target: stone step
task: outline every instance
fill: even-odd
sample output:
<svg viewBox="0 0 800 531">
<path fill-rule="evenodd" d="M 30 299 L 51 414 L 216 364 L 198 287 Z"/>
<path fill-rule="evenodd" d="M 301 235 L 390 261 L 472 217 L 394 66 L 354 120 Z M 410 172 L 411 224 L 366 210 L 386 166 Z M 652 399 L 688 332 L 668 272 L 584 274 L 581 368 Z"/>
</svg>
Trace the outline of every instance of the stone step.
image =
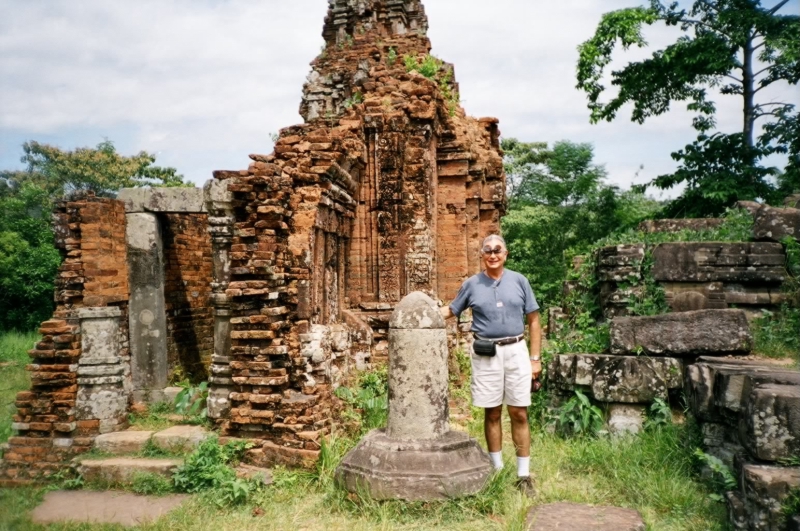
<svg viewBox="0 0 800 531">
<path fill-rule="evenodd" d="M 78 471 L 83 478 L 88 481 L 105 481 L 111 483 L 129 483 L 137 473 L 149 473 L 170 477 L 176 468 L 182 464 L 182 459 L 157 459 L 122 457 L 95 460 L 85 459 L 80 462 Z"/>
<path fill-rule="evenodd" d="M 563 502 L 532 507 L 529 511 L 525 530 L 530 531 L 588 530 L 595 531 L 645 531 L 645 525 L 640 514 L 636 510 L 614 507 L 592 506 Z"/>
<path fill-rule="evenodd" d="M 175 452 L 187 452 L 191 451 L 195 448 L 203 441 L 212 434 L 201 426 L 179 425 L 161 431 L 156 433 L 152 436 L 153 443 L 159 448 L 166 451 Z"/>
<path fill-rule="evenodd" d="M 142 451 L 155 432 L 151 431 L 132 431 L 114 432 L 100 435 L 95 438 L 94 447 L 97 450 L 104 453 L 116 455 L 130 454 Z"/>
</svg>

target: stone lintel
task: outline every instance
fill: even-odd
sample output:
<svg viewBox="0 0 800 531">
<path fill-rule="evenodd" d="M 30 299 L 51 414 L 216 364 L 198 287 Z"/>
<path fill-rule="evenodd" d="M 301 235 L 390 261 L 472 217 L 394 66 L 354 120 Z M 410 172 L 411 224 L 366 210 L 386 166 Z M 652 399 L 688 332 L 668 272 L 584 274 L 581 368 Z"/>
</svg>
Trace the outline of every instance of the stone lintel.
<svg viewBox="0 0 800 531">
<path fill-rule="evenodd" d="M 206 207 L 203 189 L 199 188 L 177 187 L 167 188 L 126 188 L 119 191 L 117 199 L 124 202 L 126 213 L 147 212 L 199 213 L 206 212 Z"/>
<path fill-rule="evenodd" d="M 111 306 L 105 307 L 96 307 L 80 308 L 72 311 L 72 315 L 76 318 L 83 320 L 90 319 L 101 319 L 116 318 L 122 315 L 120 308 Z"/>
</svg>

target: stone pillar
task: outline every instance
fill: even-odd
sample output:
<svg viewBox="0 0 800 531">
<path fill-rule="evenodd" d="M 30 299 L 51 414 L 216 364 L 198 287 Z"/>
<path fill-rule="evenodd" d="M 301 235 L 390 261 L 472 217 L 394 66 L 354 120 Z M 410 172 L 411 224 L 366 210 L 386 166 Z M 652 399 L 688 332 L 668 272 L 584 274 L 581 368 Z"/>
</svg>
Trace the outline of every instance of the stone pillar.
<svg viewBox="0 0 800 531">
<path fill-rule="evenodd" d="M 447 358 L 448 354 L 445 323 L 436 306 L 427 303 L 431 299 L 420 292 L 414 292 L 403 299 L 392 315 L 389 324 L 389 409 L 387 435 L 396 440 L 427 440 L 439 438 L 449 430 L 448 376 Z"/>
<path fill-rule="evenodd" d="M 159 221 L 156 215 L 151 213 L 131 213 L 126 215 L 127 221 L 127 239 L 130 294 L 129 313 L 131 366 L 135 402 L 156 402 L 164 400 L 163 391 L 168 383 L 167 334 L 164 288 L 163 246 Z"/>
<path fill-rule="evenodd" d="M 491 460 L 475 441 L 462 431 L 449 431 L 447 384 L 447 353 L 445 325 L 433 300 L 422 292 L 413 292 L 405 297 L 396 307 L 390 320 L 389 381 L 389 428 L 373 430 L 343 459 L 336 471 L 336 482 L 351 492 L 365 492 L 375 499 L 434 500 L 474 494 L 482 488 L 492 471 Z"/>
<path fill-rule="evenodd" d="M 121 312 L 117 307 L 80 308 L 74 312 L 80 323 L 80 329 L 82 349 L 78 363 L 77 374 L 78 389 L 75 407 L 77 421 L 96 421 L 95 427 L 101 434 L 126 428 L 128 395 L 124 387 L 124 372 L 125 368 L 119 355 L 119 323 Z"/>
<path fill-rule="evenodd" d="M 231 331 L 231 314 L 230 301 L 226 291 L 231 280 L 230 263 L 230 251 L 232 242 L 234 219 L 232 207 L 232 195 L 227 188 L 229 181 L 213 179 L 205 184 L 204 191 L 212 245 L 213 263 L 213 274 L 211 302 L 214 307 L 214 352 L 210 369 L 208 405 L 208 417 L 218 419 L 227 417 L 231 407 L 229 396 L 233 388 L 232 371 L 230 365 Z"/>
</svg>

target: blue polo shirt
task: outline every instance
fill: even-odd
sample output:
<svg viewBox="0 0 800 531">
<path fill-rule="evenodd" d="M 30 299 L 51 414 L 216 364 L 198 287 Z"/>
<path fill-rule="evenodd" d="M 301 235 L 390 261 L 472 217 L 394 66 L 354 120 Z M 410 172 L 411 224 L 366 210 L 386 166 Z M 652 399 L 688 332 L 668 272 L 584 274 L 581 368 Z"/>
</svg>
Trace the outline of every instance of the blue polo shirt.
<svg viewBox="0 0 800 531">
<path fill-rule="evenodd" d="M 448 306 L 457 317 L 467 308 L 471 308 L 473 319 L 471 330 L 483 338 L 495 339 L 516 336 L 524 333 L 525 316 L 538 310 L 539 306 L 532 291 L 530 284 L 525 276 L 505 268 L 500 280 L 494 280 L 483 272 L 474 275 L 465 281 L 454 300 Z"/>
</svg>

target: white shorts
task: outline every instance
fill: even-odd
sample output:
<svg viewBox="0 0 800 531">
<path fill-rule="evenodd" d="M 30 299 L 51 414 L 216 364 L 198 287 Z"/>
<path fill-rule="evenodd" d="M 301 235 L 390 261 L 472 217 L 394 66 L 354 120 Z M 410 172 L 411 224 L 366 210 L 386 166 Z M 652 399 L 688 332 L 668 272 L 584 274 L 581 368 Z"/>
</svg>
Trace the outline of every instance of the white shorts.
<svg viewBox="0 0 800 531">
<path fill-rule="evenodd" d="M 503 404 L 520 407 L 528 407 L 531 403 L 531 393 L 532 373 L 528 350 L 526 342 L 524 340 L 509 345 L 497 346 L 495 356 L 491 357 L 477 355 L 472 351 L 471 360 L 472 371 L 471 388 L 473 405 L 482 408 L 491 408 Z"/>
</svg>

